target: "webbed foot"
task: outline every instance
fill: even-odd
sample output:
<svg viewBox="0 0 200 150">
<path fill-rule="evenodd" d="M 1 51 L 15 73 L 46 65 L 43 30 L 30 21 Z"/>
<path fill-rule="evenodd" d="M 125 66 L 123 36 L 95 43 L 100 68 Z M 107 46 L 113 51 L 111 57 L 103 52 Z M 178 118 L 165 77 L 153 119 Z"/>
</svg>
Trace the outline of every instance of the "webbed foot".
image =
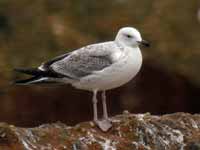
<svg viewBox="0 0 200 150">
<path fill-rule="evenodd" d="M 112 124 L 110 120 L 106 119 L 102 120 L 100 120 L 94 121 L 97 126 L 104 132 L 107 132 L 112 126 Z"/>
</svg>

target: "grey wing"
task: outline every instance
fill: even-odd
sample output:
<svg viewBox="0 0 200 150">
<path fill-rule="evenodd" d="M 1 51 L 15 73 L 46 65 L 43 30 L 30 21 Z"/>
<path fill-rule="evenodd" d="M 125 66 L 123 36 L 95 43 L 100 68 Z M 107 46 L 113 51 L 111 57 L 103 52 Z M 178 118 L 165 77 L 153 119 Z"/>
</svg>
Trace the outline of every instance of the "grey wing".
<svg viewBox="0 0 200 150">
<path fill-rule="evenodd" d="M 75 79 L 79 79 L 82 77 L 92 74 L 94 71 L 98 71 L 103 69 L 111 65 L 112 64 L 112 60 L 110 59 L 109 55 L 99 55 L 97 56 L 86 53 L 87 54 L 81 53 L 77 53 L 79 54 L 72 54 L 69 56 L 63 59 L 53 63 L 50 67 L 51 67 L 51 69 L 58 73 L 69 77 Z"/>
</svg>

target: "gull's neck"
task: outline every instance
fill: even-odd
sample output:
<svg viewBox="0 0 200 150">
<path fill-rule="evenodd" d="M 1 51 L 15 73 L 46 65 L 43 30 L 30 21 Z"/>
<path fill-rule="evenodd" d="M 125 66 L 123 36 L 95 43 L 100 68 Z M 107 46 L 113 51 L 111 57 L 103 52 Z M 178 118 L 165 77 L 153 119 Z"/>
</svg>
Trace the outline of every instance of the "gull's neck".
<svg viewBox="0 0 200 150">
<path fill-rule="evenodd" d="M 120 47 L 125 47 L 127 46 L 116 37 L 117 38 L 113 41 Z"/>
</svg>

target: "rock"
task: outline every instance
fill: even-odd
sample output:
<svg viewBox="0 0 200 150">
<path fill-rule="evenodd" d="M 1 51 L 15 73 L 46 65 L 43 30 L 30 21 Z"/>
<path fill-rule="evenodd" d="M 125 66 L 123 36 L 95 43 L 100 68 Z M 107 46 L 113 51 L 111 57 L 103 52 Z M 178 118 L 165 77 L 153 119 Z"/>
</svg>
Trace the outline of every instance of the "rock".
<svg viewBox="0 0 200 150">
<path fill-rule="evenodd" d="M 167 115 L 159 116 L 152 115 L 148 113 L 146 114 L 136 114 L 127 113 L 113 117 L 112 116 L 112 121 L 113 125 L 112 129 L 105 133 L 100 130 L 90 122 L 84 122 L 79 124 L 74 127 L 70 127 L 64 124 L 59 122 L 51 124 L 45 124 L 38 127 L 32 128 L 23 128 L 17 127 L 3 123 L 0 124 L 0 150 L 42 150 L 40 149 L 51 150 L 55 149 L 58 150 L 121 150 L 178 150 L 184 149 L 189 150 L 200 150 L 200 115 L 195 114 L 195 115 L 184 113 L 176 113 Z"/>
</svg>

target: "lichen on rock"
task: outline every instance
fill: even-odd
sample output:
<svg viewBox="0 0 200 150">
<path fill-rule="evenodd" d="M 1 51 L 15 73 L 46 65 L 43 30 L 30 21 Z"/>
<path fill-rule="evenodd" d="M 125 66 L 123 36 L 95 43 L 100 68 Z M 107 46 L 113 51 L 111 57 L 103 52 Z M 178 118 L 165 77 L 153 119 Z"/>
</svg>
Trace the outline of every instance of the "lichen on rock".
<svg viewBox="0 0 200 150">
<path fill-rule="evenodd" d="M 103 132 L 98 128 L 91 122 L 84 122 L 71 127 L 59 122 L 51 124 L 45 124 L 38 127 L 32 128 L 23 128 L 17 127 L 3 123 L 0 124 L 0 150 L 36 150 L 40 149 L 51 150 L 134 150 L 183 150 L 200 149 L 200 131 L 199 133 L 200 125 L 200 115 L 195 115 L 184 113 L 176 113 L 167 115 L 159 116 L 152 115 L 148 113 L 144 114 L 133 114 L 125 113 L 123 114 L 112 117 L 113 127 L 107 132 Z"/>
</svg>

